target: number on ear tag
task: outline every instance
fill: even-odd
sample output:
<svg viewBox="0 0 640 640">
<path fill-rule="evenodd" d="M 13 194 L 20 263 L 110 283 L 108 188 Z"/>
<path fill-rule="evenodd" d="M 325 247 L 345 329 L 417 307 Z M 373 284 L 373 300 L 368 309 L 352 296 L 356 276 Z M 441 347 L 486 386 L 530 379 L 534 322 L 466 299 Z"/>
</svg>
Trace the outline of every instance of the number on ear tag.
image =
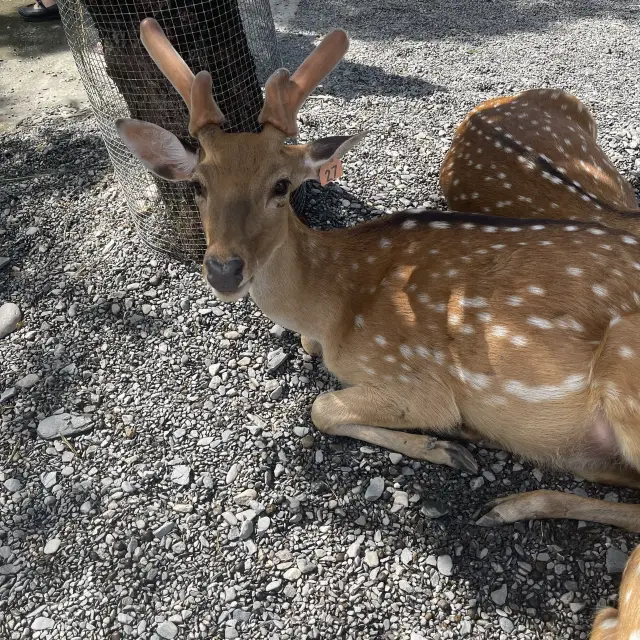
<svg viewBox="0 0 640 640">
<path fill-rule="evenodd" d="M 340 159 L 336 159 L 334 160 L 329 160 L 328 162 L 321 166 L 319 173 L 320 178 L 320 182 L 323 186 L 330 182 L 338 180 L 343 174 L 342 163 Z"/>
</svg>

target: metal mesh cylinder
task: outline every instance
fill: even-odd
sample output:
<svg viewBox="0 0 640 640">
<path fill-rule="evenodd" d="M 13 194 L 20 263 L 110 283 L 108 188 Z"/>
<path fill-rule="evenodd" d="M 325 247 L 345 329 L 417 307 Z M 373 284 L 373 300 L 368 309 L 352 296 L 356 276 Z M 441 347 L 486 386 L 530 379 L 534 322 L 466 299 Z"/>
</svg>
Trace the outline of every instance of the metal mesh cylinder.
<svg viewBox="0 0 640 640">
<path fill-rule="evenodd" d="M 194 144 L 187 131 L 188 113 L 182 100 L 148 55 L 139 38 L 139 24 L 146 17 L 153 17 L 159 22 L 172 44 L 195 73 L 204 68 L 212 74 L 214 97 L 227 119 L 225 129 L 229 131 L 255 131 L 259 129 L 257 118 L 262 106 L 262 87 L 267 77 L 281 65 L 269 0 L 58 0 L 63 26 L 80 75 L 140 239 L 153 249 L 184 261 L 200 261 L 206 246 L 192 187 L 184 183 L 167 183 L 150 174 L 123 144 L 117 134 L 114 123 L 117 118 L 131 117 L 151 122 L 171 131 L 186 144 Z M 294 194 L 294 205 L 297 209 L 304 204 L 304 189 Z"/>
</svg>

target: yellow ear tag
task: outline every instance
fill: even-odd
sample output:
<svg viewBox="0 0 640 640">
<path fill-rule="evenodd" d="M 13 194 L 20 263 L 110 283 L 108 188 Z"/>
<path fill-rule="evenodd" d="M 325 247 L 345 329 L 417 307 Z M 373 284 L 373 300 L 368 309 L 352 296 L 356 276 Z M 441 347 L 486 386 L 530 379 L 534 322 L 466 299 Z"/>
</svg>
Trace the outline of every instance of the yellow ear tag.
<svg viewBox="0 0 640 640">
<path fill-rule="evenodd" d="M 342 163 L 340 159 L 332 159 L 320 167 L 319 174 L 320 182 L 323 186 L 330 182 L 338 180 L 343 174 Z"/>
</svg>

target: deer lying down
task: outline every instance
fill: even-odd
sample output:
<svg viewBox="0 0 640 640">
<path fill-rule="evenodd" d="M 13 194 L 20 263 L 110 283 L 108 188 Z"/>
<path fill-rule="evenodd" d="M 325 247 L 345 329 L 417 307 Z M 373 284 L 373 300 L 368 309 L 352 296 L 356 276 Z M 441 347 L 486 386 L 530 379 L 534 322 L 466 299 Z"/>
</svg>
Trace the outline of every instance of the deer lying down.
<svg viewBox="0 0 640 640">
<path fill-rule="evenodd" d="M 440 171 L 440 183 L 450 209 L 523 217 L 547 217 L 598 222 L 640 234 L 640 213 L 633 188 L 619 173 L 597 142 L 597 129 L 595 120 L 580 100 L 564 91 L 548 89 L 532 89 L 516 95 L 488 100 L 475 107 L 458 126 Z"/>
<path fill-rule="evenodd" d="M 640 547 L 638 547 L 630 557 L 624 572 L 619 592 L 618 609 L 608 608 L 600 612 L 594 622 L 590 640 L 640 640 Z"/>
<path fill-rule="evenodd" d="M 291 211 L 288 195 L 305 180 L 317 179 L 320 166 L 345 154 L 360 136 L 327 138 L 305 145 L 283 145 L 296 131 L 296 114 L 304 99 L 347 51 L 348 40 L 344 31 L 331 32 L 293 75 L 278 70 L 267 82 L 261 134 L 226 134 L 220 128 L 223 117 L 212 98 L 210 75 L 203 70 L 194 77 L 152 19 L 140 25 L 144 45 L 190 107 L 190 133 L 199 140 L 198 155 L 186 148 L 172 134 L 152 124 L 127 119 L 116 122 L 124 143 L 149 169 L 165 179 L 191 181 L 196 191 L 208 245 L 203 266 L 204 277 L 220 299 L 232 302 L 249 293 L 268 318 L 303 335 L 303 347 L 324 357 L 327 367 L 349 387 L 317 397 L 310 417 L 321 432 L 364 440 L 418 459 L 476 472 L 475 462 L 464 446 L 409 431 L 424 429 L 442 436 L 458 434 L 461 423 L 467 436 L 490 440 L 524 457 L 598 481 L 640 486 L 640 360 L 640 247 L 635 237 L 591 223 L 514 219 L 459 213 L 406 211 L 351 228 L 323 232 L 306 228 Z M 479 522 L 488 526 L 529 518 L 545 517 L 590 520 L 640 531 L 640 506 L 611 503 L 550 491 L 538 491 L 501 499 Z"/>
</svg>

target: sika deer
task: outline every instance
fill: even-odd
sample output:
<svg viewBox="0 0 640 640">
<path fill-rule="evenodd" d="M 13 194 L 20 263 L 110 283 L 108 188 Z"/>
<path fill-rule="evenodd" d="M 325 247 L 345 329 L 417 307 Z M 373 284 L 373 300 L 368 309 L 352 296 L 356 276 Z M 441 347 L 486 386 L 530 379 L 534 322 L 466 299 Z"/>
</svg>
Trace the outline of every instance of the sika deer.
<svg viewBox="0 0 640 640">
<path fill-rule="evenodd" d="M 594 622 L 590 640 L 640 640 L 640 547 L 637 547 L 630 558 L 624 572 L 619 593 L 618 609 L 608 608 L 600 612 Z"/>
<path fill-rule="evenodd" d="M 549 220 L 522 220 L 461 213 L 405 211 L 351 228 L 323 232 L 305 227 L 292 212 L 287 195 L 305 180 L 317 178 L 322 164 L 340 158 L 361 136 L 329 138 L 306 145 L 283 145 L 296 130 L 296 113 L 307 95 L 347 51 L 347 34 L 334 30 L 291 77 L 282 69 L 267 81 L 262 133 L 229 135 L 220 130 L 222 115 L 212 99 L 208 72 L 193 77 L 153 20 L 141 23 L 143 43 L 190 107 L 190 130 L 201 146 L 198 154 L 183 146 L 171 133 L 143 121 L 119 120 L 116 127 L 125 143 L 149 169 L 165 179 L 194 182 L 208 245 L 203 268 L 206 279 L 220 299 L 233 302 L 248 293 L 269 318 L 302 335 L 306 350 L 323 355 L 326 365 L 348 388 L 317 397 L 310 416 L 320 432 L 363 440 L 416 458 L 475 472 L 477 466 L 465 447 L 406 430 L 426 429 L 440 435 L 457 435 L 462 423 L 466 434 L 487 439 L 525 457 L 598 480 L 640 487 L 640 361 L 633 356 L 640 351 L 640 245 L 633 236 L 595 224 Z M 640 531 L 640 505 L 623 505 L 545 491 L 504 498 L 479 523 L 493 525 L 534 517 L 557 517 L 590 520 Z"/>
<path fill-rule="evenodd" d="M 450 209 L 522 217 L 545 217 L 598 222 L 640 234 L 640 217 L 626 216 L 621 212 L 638 211 L 633 188 L 618 172 L 597 142 L 595 121 L 582 102 L 573 96 L 559 90 L 535 89 L 515 95 L 485 101 L 471 111 L 458 127 L 441 167 L 440 183 Z"/>
</svg>

